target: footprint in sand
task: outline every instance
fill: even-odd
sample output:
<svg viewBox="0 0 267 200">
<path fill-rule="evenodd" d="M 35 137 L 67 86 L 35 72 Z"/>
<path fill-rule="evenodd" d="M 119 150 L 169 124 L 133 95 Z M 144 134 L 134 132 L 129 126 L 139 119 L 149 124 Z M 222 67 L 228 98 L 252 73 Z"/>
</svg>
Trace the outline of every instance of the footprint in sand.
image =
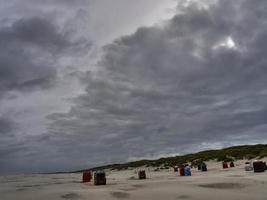
<svg viewBox="0 0 267 200">
<path fill-rule="evenodd" d="M 182 195 L 177 198 L 179 199 L 190 199 L 192 197 L 188 195 Z"/>
<path fill-rule="evenodd" d="M 111 192 L 111 195 L 116 198 L 119 199 L 128 199 L 130 197 L 129 193 L 123 192 Z"/>
<path fill-rule="evenodd" d="M 237 183 L 213 183 L 209 184 L 202 184 L 197 186 L 202 187 L 209 188 L 220 189 L 240 189 L 245 187 L 245 185 Z"/>
<path fill-rule="evenodd" d="M 79 197 L 81 196 L 75 193 L 68 193 L 60 196 L 62 197 L 60 198 L 72 200 L 77 199 L 81 198 Z"/>
</svg>

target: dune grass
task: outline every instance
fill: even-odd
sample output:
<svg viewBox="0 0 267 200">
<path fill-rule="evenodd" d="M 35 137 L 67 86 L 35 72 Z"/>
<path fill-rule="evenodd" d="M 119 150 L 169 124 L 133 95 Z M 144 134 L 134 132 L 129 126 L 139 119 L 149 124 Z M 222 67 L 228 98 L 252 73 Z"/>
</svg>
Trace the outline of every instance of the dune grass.
<svg viewBox="0 0 267 200">
<path fill-rule="evenodd" d="M 197 160 L 206 161 L 212 160 L 223 161 L 230 161 L 244 159 L 253 159 L 257 158 L 260 159 L 267 156 L 267 144 L 259 144 L 255 145 L 249 145 L 235 146 L 222 149 L 218 150 L 208 150 L 190 154 L 179 156 L 162 158 L 155 160 L 142 160 L 131 162 L 120 164 L 113 164 L 97 167 L 89 170 L 103 170 L 107 169 L 118 170 L 122 170 L 130 168 L 135 168 L 144 166 L 149 167 L 172 167 L 176 165 Z M 83 169 L 78 172 L 84 171 Z"/>
</svg>

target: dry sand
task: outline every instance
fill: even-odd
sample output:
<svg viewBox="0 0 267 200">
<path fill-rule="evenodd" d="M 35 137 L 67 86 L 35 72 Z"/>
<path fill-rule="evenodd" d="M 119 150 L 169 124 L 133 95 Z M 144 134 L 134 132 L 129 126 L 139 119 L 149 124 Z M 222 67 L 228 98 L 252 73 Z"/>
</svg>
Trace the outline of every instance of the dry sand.
<svg viewBox="0 0 267 200">
<path fill-rule="evenodd" d="M 238 161 L 235 168 L 221 169 L 221 163 L 211 162 L 208 163 L 208 172 L 202 172 L 192 169 L 192 177 L 181 177 L 171 169 L 154 172 L 153 169 L 146 169 L 147 173 L 148 179 L 144 180 L 137 180 L 136 170 L 112 171 L 107 171 L 107 185 L 103 186 L 95 186 L 90 183 L 81 183 L 81 174 L 60 174 L 38 175 L 27 175 L 5 176 L 0 177 L 0 199 L 3 200 L 84 200 L 105 200 L 114 199 L 145 200 L 180 200 L 178 199 L 195 200 L 212 199 L 219 200 L 223 199 L 232 200 L 267 200 L 267 172 L 263 173 L 244 172 L 244 161 Z"/>
</svg>

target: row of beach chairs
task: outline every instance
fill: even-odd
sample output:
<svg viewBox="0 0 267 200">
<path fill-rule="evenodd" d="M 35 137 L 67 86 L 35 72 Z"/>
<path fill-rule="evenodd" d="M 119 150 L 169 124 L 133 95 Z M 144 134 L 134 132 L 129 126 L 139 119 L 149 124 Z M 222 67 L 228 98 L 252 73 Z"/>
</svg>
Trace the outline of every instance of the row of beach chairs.
<svg viewBox="0 0 267 200">
<path fill-rule="evenodd" d="M 94 185 L 106 185 L 106 175 L 104 171 L 97 171 L 93 173 L 90 171 L 85 171 L 87 172 L 83 172 L 82 181 L 82 182 L 86 183 L 87 182 L 91 182 L 92 179 L 94 179 Z M 255 173 L 261 172 L 265 172 L 266 169 L 267 171 L 267 167 L 266 162 L 260 161 L 256 161 L 252 162 L 246 162 L 245 165 L 245 171 L 253 171 L 253 169 Z M 180 177 L 181 176 L 191 176 L 191 167 L 187 164 L 184 165 L 174 166 L 174 172 L 179 172 Z M 203 171 L 203 172 L 207 171 L 207 165 L 203 162 L 197 165 L 198 170 Z M 139 170 L 138 173 L 138 178 L 141 179 L 146 179 L 146 171 L 144 170 Z M 228 166 L 228 162 L 222 162 L 222 166 L 224 170 L 225 169 L 229 167 L 235 167 L 235 166 L 234 162 L 230 162 Z"/>
</svg>

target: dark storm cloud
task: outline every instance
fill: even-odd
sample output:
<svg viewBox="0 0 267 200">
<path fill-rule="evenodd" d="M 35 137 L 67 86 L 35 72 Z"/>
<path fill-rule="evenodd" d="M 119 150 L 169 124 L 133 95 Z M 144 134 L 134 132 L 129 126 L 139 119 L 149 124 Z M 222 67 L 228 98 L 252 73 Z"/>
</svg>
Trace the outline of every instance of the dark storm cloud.
<svg viewBox="0 0 267 200">
<path fill-rule="evenodd" d="M 15 124 L 10 120 L 3 117 L 0 117 L 0 134 L 2 138 L 3 136 L 11 133 L 14 128 Z"/>
<path fill-rule="evenodd" d="M 50 85 L 55 76 L 56 70 L 54 63 L 53 53 L 66 46 L 67 42 L 56 30 L 52 24 L 45 20 L 37 18 L 32 19 L 16 21 L 11 27 L 2 27 L 0 30 L 0 71 L 1 93 L 13 89 L 29 88 L 40 87 L 44 87 Z"/>
<path fill-rule="evenodd" d="M 64 170 L 92 166 L 104 163 L 123 162 L 129 159 L 196 151 L 210 147 L 218 147 L 244 143 L 266 142 L 267 124 L 267 61 L 266 57 L 267 47 L 266 43 L 267 31 L 266 26 L 267 16 L 266 12 L 267 2 L 263 0 L 254 1 L 246 0 L 224 0 L 204 7 L 201 2 L 192 3 L 188 6 L 178 3 L 177 14 L 171 19 L 158 26 L 141 27 L 133 34 L 121 37 L 103 48 L 104 53 L 95 70 L 85 73 L 75 69 L 62 75 L 69 80 L 74 76 L 80 77 L 87 86 L 83 94 L 73 99 L 73 105 L 68 113 L 53 113 L 47 117 L 50 122 L 47 128 L 47 132 L 37 136 L 13 137 L 15 123 L 5 115 L 0 119 L 0 128 L 4 129 L 0 149 L 0 171 L 17 171 L 16 164 L 21 170 L 30 171 L 37 169 L 44 171 L 59 169 Z M 14 20 L 8 25 L 0 27 L 0 92 L 5 93 L 10 90 L 31 91 L 51 86 L 56 80 L 58 59 L 82 54 L 88 46 L 87 39 L 72 40 L 70 35 L 80 36 L 74 29 L 85 26 L 79 24 L 76 17 L 87 18 L 87 13 L 80 9 L 89 5 L 89 1 L 81 0 L 77 4 L 72 1 L 43 1 L 27 0 L 27 6 L 23 5 L 17 6 L 18 12 L 28 17 Z M 77 13 L 73 19 L 72 14 L 66 16 L 64 23 L 59 23 L 65 10 Z M 46 2 L 40 15 L 45 18 L 35 18 L 36 13 L 42 2 Z M 19 135 L 24 135 L 23 130 L 18 130 Z"/>
<path fill-rule="evenodd" d="M 10 26 L 0 28 L 0 81 L 1 85 L 0 90 L 1 93 L 12 90 L 29 90 L 41 88 L 46 88 L 52 85 L 55 80 L 58 67 L 58 59 L 63 57 L 70 56 L 77 53 L 84 45 L 82 40 L 78 41 L 73 41 L 67 36 L 64 33 L 60 32 L 56 25 L 55 25 L 46 19 L 40 18 L 30 18 L 28 19 L 22 19 L 15 22 Z"/>
<path fill-rule="evenodd" d="M 99 163 L 125 160 L 130 157 L 149 156 L 166 153 L 187 152 L 205 148 L 205 144 L 218 143 L 223 146 L 241 143 L 248 143 L 266 140 L 267 81 L 266 56 L 267 47 L 265 44 L 267 32 L 265 24 L 267 19 L 265 9 L 267 1 L 218 1 L 218 3 L 211 5 L 209 9 L 204 9 L 198 4 L 193 4 L 188 7 L 179 8 L 179 14 L 167 22 L 163 26 L 139 28 L 134 34 L 120 38 L 104 48 L 105 53 L 99 64 L 100 72 L 88 78 L 88 85 L 85 94 L 75 99 L 75 104 L 69 113 L 51 115 L 51 132 L 58 138 L 64 138 L 64 143 L 59 139 L 56 143 L 69 157 L 73 149 L 69 146 L 75 146 L 79 151 L 79 160 L 91 160 Z"/>
<path fill-rule="evenodd" d="M 22 1 L 12 0 L 8 2 L 1 2 L 0 11 L 0 110 L 0 173 L 19 171 L 32 171 L 45 164 L 43 160 L 39 163 L 31 167 L 29 163 L 33 163 L 42 152 L 43 159 L 48 160 L 49 155 L 44 155 L 44 151 L 51 155 L 53 152 L 46 148 L 50 137 L 43 133 L 44 128 L 40 122 L 45 113 L 50 113 L 51 106 L 57 103 L 53 96 L 55 92 L 61 99 L 60 92 L 62 77 L 66 77 L 70 86 L 75 78 L 76 74 L 82 74 L 77 68 L 75 72 L 69 71 L 63 71 L 71 65 L 77 66 L 78 60 L 90 51 L 92 44 L 88 39 L 78 34 L 78 26 L 72 27 L 74 25 L 68 21 L 77 19 L 75 14 L 81 7 L 86 6 L 88 1 L 78 0 L 75 5 L 72 1 L 34 1 L 28 0 Z M 65 74 L 70 74 L 68 79 Z M 69 8 L 69 12 L 64 11 Z M 65 12 L 67 15 L 61 14 Z"/>
<path fill-rule="evenodd" d="M 69 41 L 67 41 L 63 34 L 59 33 L 56 26 L 52 24 L 52 23 L 45 19 L 36 18 L 32 18 L 30 19 L 22 19 L 15 22 L 9 32 L 7 32 L 6 39 L 10 39 L 21 42 L 29 43 L 33 45 L 42 46 L 42 47 L 57 52 L 55 51 L 61 50 L 69 44 Z"/>
</svg>

